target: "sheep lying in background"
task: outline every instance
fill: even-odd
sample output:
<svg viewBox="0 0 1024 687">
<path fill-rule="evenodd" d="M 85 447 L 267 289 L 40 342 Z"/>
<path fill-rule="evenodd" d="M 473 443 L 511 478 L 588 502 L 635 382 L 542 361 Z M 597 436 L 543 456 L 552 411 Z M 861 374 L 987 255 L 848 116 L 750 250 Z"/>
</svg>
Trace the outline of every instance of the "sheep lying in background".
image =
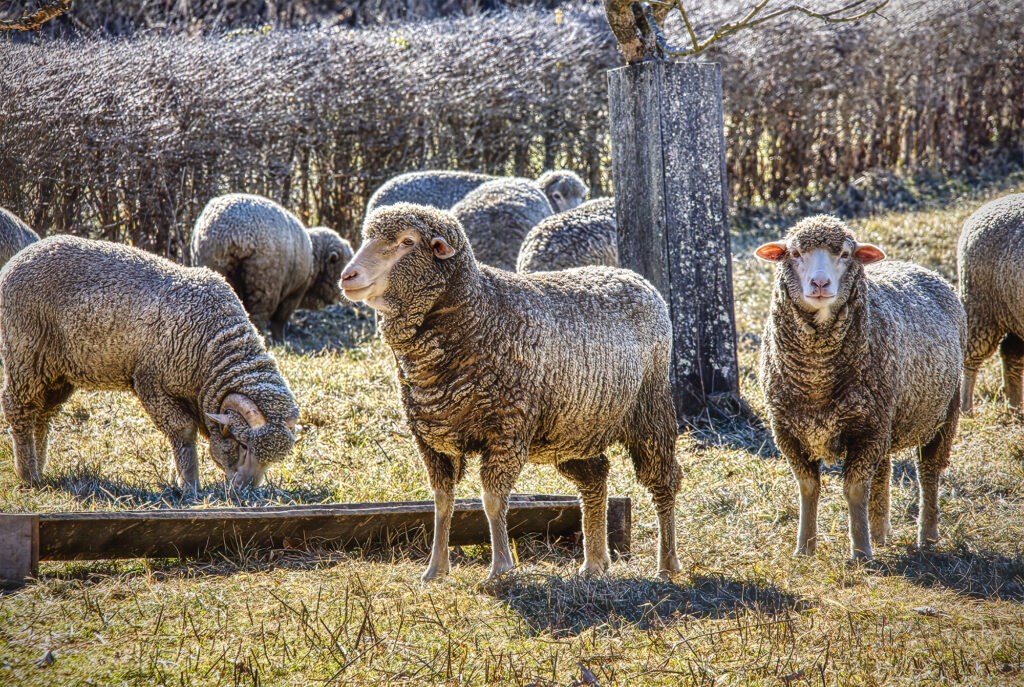
<svg viewBox="0 0 1024 687">
<path fill-rule="evenodd" d="M 4 208 L 0 207 L 0 267 L 4 266 L 13 256 L 26 246 L 39 240 L 39 236 L 25 223 L 13 213 Z"/>
<path fill-rule="evenodd" d="M 496 177 L 489 175 L 457 171 L 428 170 L 401 174 L 389 180 L 375 191 L 366 208 L 366 218 L 377 208 L 408 202 L 448 210 L 483 183 L 500 178 L 507 179 L 511 177 Z M 589 190 L 578 174 L 565 170 L 545 171 L 537 180 L 528 180 L 546 195 L 553 209 L 559 212 L 581 205 Z"/>
<path fill-rule="evenodd" d="M 210 455 L 235 488 L 259 484 L 267 465 L 286 456 L 293 446 L 298 410 L 290 390 L 230 286 L 210 270 L 183 267 L 143 251 L 122 245 L 59 235 L 35 243 L 17 254 L 0 274 L 0 349 L 6 374 L 1 403 L 13 437 L 16 472 L 23 482 L 38 482 L 45 466 L 49 420 L 77 388 L 133 391 L 157 427 L 171 441 L 179 484 L 195 488 L 199 481 L 195 444 L 197 432 L 209 437 Z"/>
<path fill-rule="evenodd" d="M 526 462 L 551 464 L 581 492 L 585 553 L 581 573 L 600 573 L 610 566 L 606 529 L 608 460 L 602 452 L 612 443 L 623 442 L 630 455 L 639 480 L 652 494 L 660 525 L 658 565 L 663 574 L 680 570 L 676 552 L 674 505 L 681 476 L 674 454 L 676 424 L 669 384 L 671 326 L 667 307 L 653 286 L 632 271 L 597 267 L 523 276 L 478 264 L 464 230 L 450 213 L 421 206 L 402 204 L 376 211 L 364 226 L 362 246 L 343 273 L 342 287 L 348 299 L 366 302 L 378 312 L 383 337 L 395 355 L 397 382 L 406 415 L 435 497 L 434 539 L 425 581 L 444 575 L 449 569 L 448 536 L 454 503 L 453 489 L 465 473 L 467 453 L 481 453 L 482 500 L 490 525 L 492 552 L 491 578 L 515 567 L 509 550 L 506 520 L 509 494 Z"/>
<path fill-rule="evenodd" d="M 589 201 L 578 207 L 546 218 L 529 231 L 520 247 L 516 267 L 517 272 L 551 271 L 591 265 L 619 266 L 619 260 L 614 198 L 602 198 Z"/>
<path fill-rule="evenodd" d="M 852 557 L 872 558 L 871 540 L 882 546 L 891 532 L 889 515 L 891 463 L 889 453 L 916 446 L 920 495 L 918 542 L 922 547 L 938 540 L 938 481 L 948 461 L 959 417 L 959 389 L 967 323 L 964 312 L 951 287 L 937 274 L 911 264 L 892 262 L 865 268 L 885 255 L 874 245 L 858 243 L 849 229 L 834 217 L 818 216 L 801 221 L 784 240 L 761 245 L 755 255 L 777 264 L 770 314 L 762 338 L 759 379 L 765 397 L 776 444 L 787 459 L 799 486 L 801 502 L 797 554 L 814 554 L 816 546 L 817 512 L 820 484 L 820 460 L 843 462 L 844 495 L 848 503 Z"/>
<path fill-rule="evenodd" d="M 458 219 L 470 241 L 475 257 L 479 262 L 505 270 L 514 270 L 521 243 L 530 230 L 540 222 L 554 213 L 546 196 L 531 181 L 515 178 L 499 178 L 485 183 L 469 193 L 451 208 L 451 213 Z"/>
<path fill-rule="evenodd" d="M 341 270 L 353 254 L 350 244 L 331 229 L 322 227 L 306 230 L 296 216 L 273 201 L 259 196 L 243 194 L 229 194 L 211 199 L 198 218 L 192 234 L 191 252 L 193 265 L 207 267 L 223 275 L 235 290 L 257 328 L 282 343 L 289 316 L 297 309 L 316 310 L 341 301 L 341 293 L 337 285 Z"/>
<path fill-rule="evenodd" d="M 1024 192 L 1005 196 L 984 205 L 967 219 L 958 243 L 958 271 L 960 294 L 967 314 L 968 334 L 961 399 L 963 412 L 969 412 L 973 405 L 973 391 L 979 367 L 999 345 L 1003 371 L 1003 391 L 1010 406 L 1016 409 L 1022 408 L 1022 376 L 1024 372 Z"/>
</svg>

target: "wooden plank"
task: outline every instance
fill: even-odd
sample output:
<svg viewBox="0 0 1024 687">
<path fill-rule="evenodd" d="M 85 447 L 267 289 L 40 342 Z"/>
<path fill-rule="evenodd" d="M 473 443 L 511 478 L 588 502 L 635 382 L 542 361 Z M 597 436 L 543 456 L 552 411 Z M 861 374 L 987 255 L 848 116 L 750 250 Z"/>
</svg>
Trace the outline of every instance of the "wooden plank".
<svg viewBox="0 0 1024 687">
<path fill-rule="evenodd" d="M 29 578 L 38 576 L 39 547 L 38 531 L 39 517 L 34 514 L 0 514 L 0 582 L 19 584 Z"/>
<path fill-rule="evenodd" d="M 408 502 L 210 509 L 53 513 L 39 515 L 39 558 L 43 560 L 81 560 L 153 557 L 195 556 L 225 546 L 281 547 L 287 539 L 296 542 L 321 542 L 339 546 L 357 546 L 405 535 L 431 534 L 433 522 L 433 502 Z M 580 531 L 581 521 L 578 499 L 570 496 L 512 495 L 508 519 L 510 535 L 540 534 L 553 538 L 563 537 Z M 451 545 L 489 544 L 489 529 L 479 499 L 459 499 L 456 504 L 451 533 Z M 631 500 L 616 496 L 609 499 L 609 538 L 616 550 L 629 550 Z"/>
<path fill-rule="evenodd" d="M 700 414 L 719 394 L 739 398 L 738 374 L 725 171 L 725 149 L 720 70 L 718 64 L 651 61 L 608 71 L 609 111 L 620 258 L 624 266 L 642 273 L 658 288 L 668 303 L 673 325 L 673 392 L 678 419 Z"/>
</svg>

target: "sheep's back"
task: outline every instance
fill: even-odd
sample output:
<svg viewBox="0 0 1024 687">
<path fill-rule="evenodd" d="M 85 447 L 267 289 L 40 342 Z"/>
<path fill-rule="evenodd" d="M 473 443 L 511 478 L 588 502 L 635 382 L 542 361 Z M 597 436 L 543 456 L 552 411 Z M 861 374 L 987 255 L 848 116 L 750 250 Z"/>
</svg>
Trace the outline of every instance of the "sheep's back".
<svg viewBox="0 0 1024 687">
<path fill-rule="evenodd" d="M 958 268 L 960 293 L 968 312 L 983 313 L 1004 327 L 1024 332 L 1024 192 L 1005 196 L 985 204 L 969 217 L 965 223 L 958 244 Z"/>
<path fill-rule="evenodd" d="M 192 265 L 208 267 L 224 275 L 231 274 L 241 261 L 259 256 L 261 260 L 273 263 L 276 274 L 265 276 L 269 279 L 283 279 L 287 282 L 308 280 L 312 270 L 312 245 L 307 231 L 295 215 L 272 200 L 259 196 L 243 194 L 228 194 L 209 201 L 197 220 L 192 239 Z M 293 289 L 284 288 L 285 294 Z"/>
<path fill-rule="evenodd" d="M 482 184 L 494 178 L 488 175 L 468 172 L 435 170 L 426 170 L 398 175 L 389 180 L 376 190 L 368 203 L 365 215 L 369 216 L 374 209 L 402 202 L 406 202 L 448 210 L 470 192 Z"/>
<path fill-rule="evenodd" d="M 951 286 L 936 273 L 909 263 L 887 261 L 866 267 L 866 290 L 870 311 L 870 326 L 868 330 L 870 353 L 861 363 L 869 367 L 862 372 L 868 377 L 883 374 L 886 387 L 893 389 L 895 413 L 892 430 L 893 449 L 915 446 L 928 440 L 945 419 L 948 405 L 959 390 L 966 337 L 966 315 Z"/>
<path fill-rule="evenodd" d="M 594 266 L 561 271 L 525 275 L 487 270 L 507 296 L 502 308 L 506 318 L 515 322 L 510 338 L 523 342 L 518 354 L 532 360 L 528 366 L 516 366 L 504 374 L 523 374 L 515 383 L 534 390 L 539 421 L 530 457 L 535 462 L 551 462 L 560 454 L 592 455 L 620 437 L 622 425 L 637 402 L 643 386 L 668 379 L 672 334 L 667 306 L 652 285 L 636 273 L 626 270 Z"/>
<path fill-rule="evenodd" d="M 602 198 L 586 202 L 577 208 L 553 215 L 541 221 L 528 232 L 521 245 L 516 268 L 518 272 L 531 272 L 560 270 L 589 265 L 602 265 L 617 267 L 619 263 L 614 198 Z"/>
<path fill-rule="evenodd" d="M 554 213 L 546 195 L 530 180 L 518 178 L 498 178 L 479 186 L 451 208 L 451 212 L 459 221 L 466 233 L 478 261 L 505 270 L 513 270 L 524 238 L 534 226 Z"/>
<path fill-rule="evenodd" d="M 183 267 L 143 251 L 118 244 L 57 235 L 30 246 L 14 257 L 0 276 L 0 348 L 6 360 L 26 362 L 27 355 L 46 377 L 66 378 L 74 384 L 92 388 L 126 388 L 139 365 L 168 370 L 187 383 L 189 375 L 196 375 L 209 343 L 218 332 L 237 326 L 239 335 L 252 329 L 240 302 L 225 281 L 209 270 Z"/>
</svg>

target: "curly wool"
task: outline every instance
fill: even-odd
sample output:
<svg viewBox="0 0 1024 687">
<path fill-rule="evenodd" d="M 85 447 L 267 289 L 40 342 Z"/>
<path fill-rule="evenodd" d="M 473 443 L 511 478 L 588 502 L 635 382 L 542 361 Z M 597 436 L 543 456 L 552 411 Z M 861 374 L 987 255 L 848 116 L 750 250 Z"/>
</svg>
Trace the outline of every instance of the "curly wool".
<svg viewBox="0 0 1024 687">
<path fill-rule="evenodd" d="M 548 199 L 532 181 L 516 178 L 501 178 L 487 182 L 468 194 L 452 208 L 451 212 L 461 224 L 473 247 L 474 254 L 479 262 L 504 270 L 514 270 L 520 246 L 531 229 L 554 212 Z"/>
<path fill-rule="evenodd" d="M 297 308 L 317 309 L 341 302 L 342 294 L 337 285 L 341 270 L 352 254 L 351 246 L 334 231 L 321 227 L 307 231 L 296 216 L 273 201 L 259 196 L 243 194 L 229 194 L 211 199 L 198 218 L 193 231 L 191 249 L 193 265 L 207 267 L 223 275 L 235 290 L 257 328 L 281 341 L 288 318 Z"/>
<path fill-rule="evenodd" d="M 448 493 L 463 476 L 467 453 L 483 453 L 481 475 L 485 491 L 509 491 L 525 462 L 556 464 L 592 500 L 608 471 L 602 452 L 612 443 L 623 442 L 631 454 L 640 481 L 652 492 L 659 514 L 669 521 L 681 474 L 673 456 L 676 428 L 668 377 L 672 340 L 668 308 L 652 285 L 632 271 L 597 266 L 531 276 L 502 271 L 477 263 L 464 230 L 450 213 L 406 204 L 376 211 L 364 229 L 364 240 L 374 236 L 390 242 L 403 230 L 416 229 L 424 246 L 438 236 L 455 249 L 454 257 L 439 261 L 428 251 L 406 257 L 392 268 L 379 319 L 384 338 L 395 353 L 398 386 L 409 427 L 415 436 L 435 493 Z M 675 568 L 674 530 L 667 524 L 660 563 Z M 598 547 L 598 533 L 584 534 Z"/>
<path fill-rule="evenodd" d="M 239 393 L 255 402 L 268 424 L 251 431 L 239 415 L 229 410 L 239 433 L 262 464 L 280 460 L 290 452 L 295 440 L 286 426 L 299 413 L 290 390 L 231 288 L 220 276 L 207 269 L 187 268 L 129 246 L 58 235 L 43 240 L 21 251 L 0 275 L 0 346 L 6 373 L 2 407 L 14 434 L 19 473 L 24 480 L 37 480 L 45 462 L 45 426 L 57 409 L 77 388 L 133 391 L 157 427 L 171 440 L 184 481 L 198 480 L 194 445 L 196 432 L 210 437 L 211 456 L 223 467 L 231 468 L 238 459 L 238 445 L 208 422 L 205 413 L 219 413 L 228 394 Z M 34 443 L 35 460 L 19 448 Z"/>
<path fill-rule="evenodd" d="M 26 246 L 39 240 L 39 236 L 24 222 L 13 213 L 4 208 L 0 207 L 0 269 L 4 266 L 13 256 Z"/>
<path fill-rule="evenodd" d="M 1011 406 L 1020 408 L 1024 370 L 1024 192 L 1005 196 L 984 205 L 969 217 L 965 223 L 958 244 L 958 271 L 960 294 L 967 314 L 968 328 L 968 342 L 964 365 L 963 405 L 965 412 L 971 408 L 974 383 L 980 366 L 999 347 L 1002 360 L 1004 392 Z"/>
<path fill-rule="evenodd" d="M 789 461 L 797 479 L 818 479 L 818 460 L 844 463 L 844 482 L 869 483 L 876 472 L 887 481 L 889 473 L 888 454 L 905 448 L 943 444 L 934 451 L 936 464 L 918 470 L 922 479 L 936 479 L 948 461 L 948 451 L 959 413 L 958 394 L 966 329 L 964 312 L 950 285 L 935 273 L 908 263 L 885 262 L 865 267 L 852 260 L 841 281 L 830 318 L 822 322 L 800 305 L 801 283 L 788 262 L 778 263 L 772 295 L 771 311 L 764 328 L 760 356 L 759 378 L 777 445 Z M 837 218 L 821 216 L 802 220 L 788 236 L 789 245 L 803 254 L 823 246 L 835 254 L 855 246 L 854 236 Z M 888 484 L 885 480 L 887 514 Z"/>
<path fill-rule="evenodd" d="M 490 175 L 458 171 L 426 170 L 402 174 L 392 178 L 376 190 L 367 205 L 365 217 L 369 217 L 375 209 L 405 202 L 442 209 L 450 209 L 468 194 L 486 182 L 498 179 L 517 179 L 532 183 L 546 196 L 554 208 L 558 205 L 557 201 L 567 199 L 570 203 L 579 204 L 585 199 L 589 189 L 579 176 L 573 172 L 565 170 L 549 170 L 535 180 L 516 177 L 497 177 Z"/>
<path fill-rule="evenodd" d="M 531 229 L 521 244 L 516 266 L 518 272 L 552 271 L 591 265 L 619 266 L 619 260 L 614 198 L 603 198 L 590 201 L 574 209 L 548 217 Z"/>
</svg>

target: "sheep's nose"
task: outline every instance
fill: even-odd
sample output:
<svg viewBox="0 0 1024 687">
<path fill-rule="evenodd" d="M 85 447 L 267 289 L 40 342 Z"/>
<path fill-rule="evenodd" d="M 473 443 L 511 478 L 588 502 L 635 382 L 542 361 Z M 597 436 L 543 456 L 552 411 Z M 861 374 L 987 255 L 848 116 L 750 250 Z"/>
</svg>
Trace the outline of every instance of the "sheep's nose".
<svg viewBox="0 0 1024 687">
<path fill-rule="evenodd" d="M 355 278 L 359 276 L 359 271 L 353 268 L 347 268 L 343 273 L 341 277 L 342 283 Z"/>
<path fill-rule="evenodd" d="M 819 293 L 831 284 L 831 280 L 828 276 L 824 275 L 820 275 L 811 279 L 811 283 Z"/>
</svg>

